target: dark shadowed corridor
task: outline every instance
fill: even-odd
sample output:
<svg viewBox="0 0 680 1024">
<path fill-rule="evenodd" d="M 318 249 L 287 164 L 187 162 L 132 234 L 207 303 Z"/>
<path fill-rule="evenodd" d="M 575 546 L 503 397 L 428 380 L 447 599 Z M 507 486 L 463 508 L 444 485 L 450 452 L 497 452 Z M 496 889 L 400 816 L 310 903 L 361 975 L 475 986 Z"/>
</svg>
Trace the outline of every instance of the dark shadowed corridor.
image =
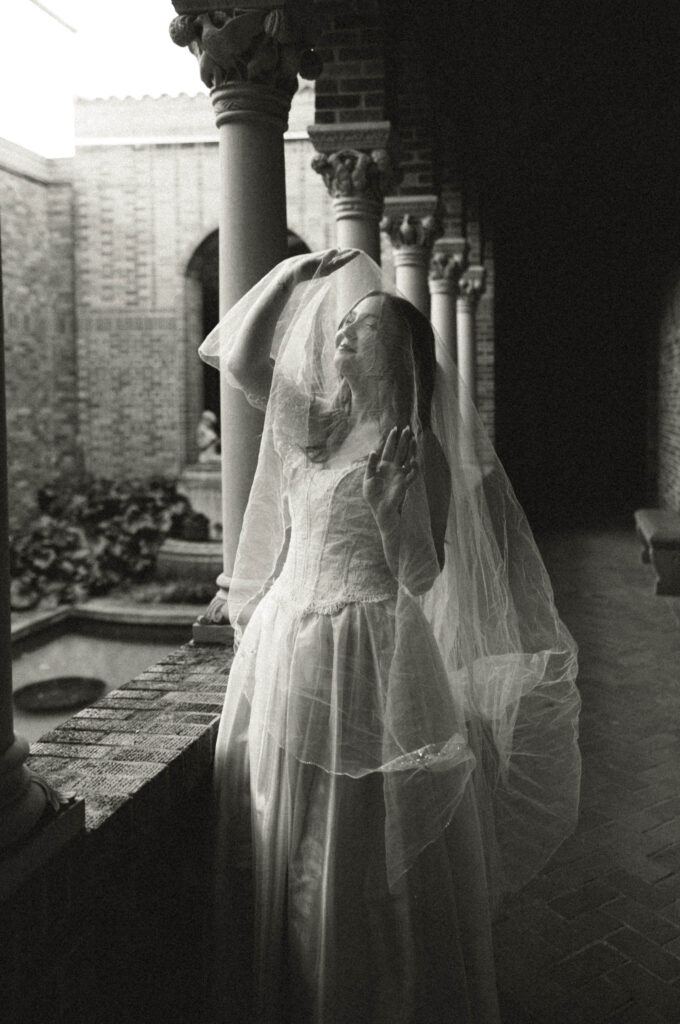
<svg viewBox="0 0 680 1024">
<path fill-rule="evenodd" d="M 655 1024 L 680 1020 L 680 598 L 655 597 L 651 570 L 640 563 L 639 546 L 631 527 L 572 532 L 538 538 L 553 578 L 559 609 L 580 646 L 581 734 L 584 765 L 580 826 L 541 875 L 511 904 L 497 927 L 499 983 L 503 994 L 504 1024 Z"/>
</svg>

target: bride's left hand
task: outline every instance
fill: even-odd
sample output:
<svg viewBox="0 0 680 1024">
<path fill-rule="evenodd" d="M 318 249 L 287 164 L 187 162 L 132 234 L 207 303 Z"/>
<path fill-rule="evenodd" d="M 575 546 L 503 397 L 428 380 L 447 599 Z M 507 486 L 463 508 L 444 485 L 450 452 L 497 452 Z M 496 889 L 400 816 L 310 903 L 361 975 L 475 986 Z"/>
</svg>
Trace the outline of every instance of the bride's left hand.
<svg viewBox="0 0 680 1024">
<path fill-rule="evenodd" d="M 369 455 L 363 482 L 363 495 L 371 508 L 378 525 L 390 525 L 399 514 L 408 489 L 415 479 L 418 472 L 418 466 L 416 456 L 416 441 L 408 425 L 400 434 L 396 425 L 390 432 L 384 445 L 382 452 L 372 451 Z"/>
</svg>

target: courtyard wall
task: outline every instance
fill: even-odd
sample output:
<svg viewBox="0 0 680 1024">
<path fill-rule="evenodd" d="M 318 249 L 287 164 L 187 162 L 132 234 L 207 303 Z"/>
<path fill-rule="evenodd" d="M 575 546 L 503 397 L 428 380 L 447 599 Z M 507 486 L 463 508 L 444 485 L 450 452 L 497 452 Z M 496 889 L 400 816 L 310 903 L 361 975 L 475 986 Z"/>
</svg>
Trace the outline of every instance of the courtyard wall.
<svg viewBox="0 0 680 1024">
<path fill-rule="evenodd" d="M 208 96 L 79 101 L 77 108 L 77 146 L 74 164 L 78 363 L 82 444 L 88 470 L 109 475 L 176 473 L 192 458 L 193 433 L 200 399 L 193 392 L 202 386 L 196 347 L 196 329 L 189 324 L 191 299 L 187 299 L 187 266 L 197 248 L 217 227 L 219 203 L 218 143 Z M 289 226 L 312 250 L 332 245 L 334 230 L 332 214 L 321 178 L 310 167 L 314 149 L 300 123 L 313 119 L 313 91 L 303 89 L 294 104 L 285 146 Z"/>
<path fill-rule="evenodd" d="M 72 164 L 70 160 L 48 160 L 6 141 L 0 139 L 0 208 L 1 214 L 8 438 L 8 468 L 10 503 L 10 522 L 13 529 L 33 512 L 36 489 L 52 477 L 76 467 L 80 458 L 77 440 L 76 363 L 74 305 L 74 260 Z"/>
</svg>

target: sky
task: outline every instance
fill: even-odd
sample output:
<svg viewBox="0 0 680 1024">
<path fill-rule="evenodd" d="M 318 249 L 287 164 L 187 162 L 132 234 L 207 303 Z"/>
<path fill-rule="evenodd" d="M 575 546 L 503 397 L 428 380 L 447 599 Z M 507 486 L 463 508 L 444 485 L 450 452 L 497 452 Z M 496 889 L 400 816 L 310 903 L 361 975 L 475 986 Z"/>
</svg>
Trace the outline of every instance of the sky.
<svg viewBox="0 0 680 1024">
<path fill-rule="evenodd" d="M 170 0 L 116 0 L 115 5 L 98 0 L 13 0 L 3 12 L 3 53 L 0 62 L 0 136 L 46 156 L 61 156 L 73 153 L 73 95 L 85 97 L 195 93 L 204 91 L 194 56 L 171 42 L 167 29 L 175 13 Z M 45 8 L 57 16 L 51 18 Z"/>
</svg>

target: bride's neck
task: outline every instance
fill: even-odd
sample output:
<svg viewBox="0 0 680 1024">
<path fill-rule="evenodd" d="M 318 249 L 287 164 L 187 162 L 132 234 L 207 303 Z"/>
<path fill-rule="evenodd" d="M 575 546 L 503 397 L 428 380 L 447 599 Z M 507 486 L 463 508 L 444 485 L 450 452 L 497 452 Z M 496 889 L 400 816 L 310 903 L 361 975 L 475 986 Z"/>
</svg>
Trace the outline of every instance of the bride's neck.
<svg viewBox="0 0 680 1024">
<path fill-rule="evenodd" d="M 359 388 L 352 388 L 352 398 L 349 416 L 349 421 L 350 429 L 357 427 L 361 427 L 369 423 L 375 423 L 380 421 L 379 413 L 374 393 L 365 393 Z"/>
</svg>

